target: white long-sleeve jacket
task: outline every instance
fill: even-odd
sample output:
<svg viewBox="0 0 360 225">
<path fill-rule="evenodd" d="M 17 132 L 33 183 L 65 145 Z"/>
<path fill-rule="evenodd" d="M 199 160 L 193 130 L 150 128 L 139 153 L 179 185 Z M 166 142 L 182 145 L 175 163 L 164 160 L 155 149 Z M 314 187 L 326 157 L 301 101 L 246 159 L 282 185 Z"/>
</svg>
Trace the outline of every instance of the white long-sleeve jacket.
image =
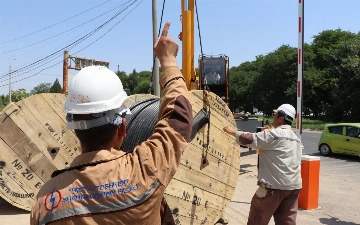
<svg viewBox="0 0 360 225">
<path fill-rule="evenodd" d="M 301 167 L 301 163 L 303 146 L 301 142 L 294 132 L 291 130 L 291 126 L 287 125 L 283 125 L 272 129 L 267 129 L 257 133 L 252 133 L 237 131 L 236 136 L 237 142 L 252 148 L 259 149 L 259 164 L 258 181 L 265 184 L 267 188 L 285 190 L 293 190 L 302 188 Z"/>
</svg>

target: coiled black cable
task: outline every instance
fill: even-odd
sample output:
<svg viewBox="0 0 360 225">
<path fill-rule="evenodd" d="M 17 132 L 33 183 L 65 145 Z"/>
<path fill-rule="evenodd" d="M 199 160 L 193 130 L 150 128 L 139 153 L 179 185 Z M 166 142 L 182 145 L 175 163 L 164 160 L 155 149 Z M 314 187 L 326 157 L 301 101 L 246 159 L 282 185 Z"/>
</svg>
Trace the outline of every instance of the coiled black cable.
<svg viewBox="0 0 360 225">
<path fill-rule="evenodd" d="M 154 131 L 154 127 L 158 120 L 158 116 L 160 99 L 158 98 L 153 98 L 138 102 L 133 104 L 129 107 L 132 113 L 132 114 L 126 116 L 126 131 L 127 135 L 120 149 L 126 152 L 130 152 L 138 145 L 149 138 Z"/>
</svg>

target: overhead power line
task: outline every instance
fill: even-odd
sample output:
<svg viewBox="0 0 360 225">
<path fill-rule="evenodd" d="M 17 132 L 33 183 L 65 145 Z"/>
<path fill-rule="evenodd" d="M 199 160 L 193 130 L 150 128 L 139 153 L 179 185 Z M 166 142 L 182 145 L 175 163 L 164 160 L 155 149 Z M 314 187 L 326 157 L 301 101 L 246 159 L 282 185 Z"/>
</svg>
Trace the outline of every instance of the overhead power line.
<svg viewBox="0 0 360 225">
<path fill-rule="evenodd" d="M 42 59 L 37 61 L 36 62 L 24 67 L 14 71 L 14 72 L 18 73 L 19 72 L 34 64 L 44 60 L 50 58 L 58 53 L 62 52 L 65 49 L 72 48 L 86 39 L 91 36 L 102 28 L 131 6 L 138 0 L 134 0 L 134 1 L 122 10 L 118 11 L 115 15 L 103 24 L 76 41 L 58 51 L 53 53 Z M 108 33 L 117 25 L 122 21 L 135 9 L 144 1 L 142 0 L 132 9 L 119 21 L 114 25 L 106 32 L 94 41 L 88 45 L 77 52 L 74 54 L 78 53 L 83 50 L 90 46 L 94 43 L 99 40 Z M 16 81 L 15 81 L 11 83 L 16 83 L 21 81 L 32 77 L 37 75 L 43 71 L 50 68 L 63 62 L 63 60 L 60 61 L 50 66 L 43 69 L 36 73 Z M 55 59 L 52 60 L 31 70 L 30 71 L 31 71 L 43 66 L 48 63 L 55 60 Z M 27 71 L 19 75 L 15 75 L 14 77 L 16 77 L 26 73 L 29 72 L 29 71 Z M 7 84 L 3 85 L 0 86 L 1 87 L 6 86 Z"/>
<path fill-rule="evenodd" d="M 53 36 L 42 40 L 32 44 L 15 49 L 2 52 L 3 54 L 6 53 L 17 51 L 23 49 L 28 48 L 35 45 L 39 44 L 57 37 L 61 35 L 69 32 L 84 25 L 89 23 L 94 20 L 109 13 L 126 4 L 130 2 L 132 0 L 130 0 L 126 2 L 118 6 L 117 6 L 110 10 L 95 17 L 87 21 L 69 29 L 63 32 L 56 34 Z M 57 24 L 59 24 L 58 22 Z M 55 26 L 54 24 L 53 26 Z"/>
<path fill-rule="evenodd" d="M 31 33 L 14 39 L 4 42 L 0 43 L 0 44 L 4 44 L 18 40 L 32 35 L 38 33 L 42 31 L 50 28 L 67 21 L 80 15 L 85 13 L 102 5 L 108 2 L 110 2 L 110 0 L 109 0 L 107 1 L 106 1 L 89 9 L 86 10 L 78 14 L 61 21 L 57 23 L 41 29 L 37 31 Z"/>
<path fill-rule="evenodd" d="M 32 67 L 44 61 L 49 58 L 56 56 L 56 54 L 62 54 L 63 51 L 67 49 L 69 50 L 70 49 L 74 47 L 80 43 L 94 34 L 110 22 L 135 3 L 138 0 L 132 0 L 134 1 L 123 9 L 120 10 L 113 16 L 108 20 L 104 23 L 82 37 L 68 45 L 34 62 L 13 71 L 12 70 L 12 74 L 15 74 L 21 72 L 30 67 Z M 0 79 L 8 76 L 10 74 L 8 73 L 5 74 L 1 76 L 0 75 Z"/>
<path fill-rule="evenodd" d="M 87 48 L 93 44 L 97 41 L 101 39 L 103 37 L 108 33 L 116 26 L 122 21 L 135 9 L 144 1 L 142 0 L 132 9 L 119 21 L 114 25 L 106 32 L 94 41 L 92 42 L 88 45 L 83 48 L 75 53 L 76 54 L 82 51 Z"/>
</svg>

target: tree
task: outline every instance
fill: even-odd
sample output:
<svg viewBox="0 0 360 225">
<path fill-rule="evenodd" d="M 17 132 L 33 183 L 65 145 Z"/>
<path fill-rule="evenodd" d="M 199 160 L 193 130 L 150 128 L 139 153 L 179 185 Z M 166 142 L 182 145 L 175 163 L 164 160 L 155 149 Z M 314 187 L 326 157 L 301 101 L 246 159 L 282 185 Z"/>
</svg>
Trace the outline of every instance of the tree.
<svg viewBox="0 0 360 225">
<path fill-rule="evenodd" d="M 259 75 L 259 71 L 260 66 L 261 56 L 255 61 L 251 62 L 245 62 L 241 64 L 237 67 L 232 67 L 230 70 L 229 96 L 230 107 L 234 110 L 236 108 L 241 108 L 242 110 L 252 112 L 253 108 L 253 92 L 252 88 L 254 84 L 254 80 Z"/>
<path fill-rule="evenodd" d="M 4 96 L 6 95 L 1 95 L 0 98 L 0 109 L 1 111 L 4 107 L 5 109 L 5 107 L 9 102 L 9 97 L 8 95 Z"/>
<path fill-rule="evenodd" d="M 127 83 L 128 76 L 127 76 L 126 72 L 122 71 L 117 71 L 116 73 L 119 78 L 121 81 L 125 89 L 125 86 Z"/>
<path fill-rule="evenodd" d="M 26 92 L 26 89 L 22 88 L 21 88 L 17 90 L 12 92 L 12 96 L 11 94 L 12 100 L 13 102 L 17 102 L 29 96 L 29 93 Z"/>
<path fill-rule="evenodd" d="M 360 119 L 360 108 L 359 103 L 360 89 L 359 91 L 360 83 L 360 36 L 349 40 L 342 41 L 332 53 L 329 62 L 329 71 L 332 75 L 331 79 L 332 83 L 330 97 L 329 105 L 327 109 L 327 116 L 336 122 L 359 121 Z"/>
<path fill-rule="evenodd" d="M 130 89 L 131 93 L 131 94 L 135 94 L 135 89 L 138 84 L 139 81 L 138 74 L 135 69 L 134 69 L 132 73 L 128 76 L 127 83 L 126 87 Z"/>
<path fill-rule="evenodd" d="M 57 78 L 56 79 L 52 86 L 51 86 L 49 91 L 51 92 L 49 93 L 62 93 L 62 88 Z"/>
<path fill-rule="evenodd" d="M 135 88 L 135 91 L 134 89 L 133 94 L 143 94 L 148 93 L 149 89 L 149 81 L 143 80 L 141 80 Z"/>
<path fill-rule="evenodd" d="M 256 107 L 262 109 L 266 115 L 271 115 L 274 108 L 275 108 L 284 103 L 295 105 L 296 101 L 297 75 L 297 49 L 284 44 L 276 50 L 264 56 L 260 65 L 259 75 L 254 80 L 254 84 L 252 88 L 253 98 L 253 102 Z"/>
<path fill-rule="evenodd" d="M 313 46 L 309 44 L 304 44 L 304 60 L 303 83 L 303 112 L 307 115 L 309 115 L 311 111 L 316 118 L 320 113 L 324 111 L 324 106 L 325 108 L 324 102 L 326 102 L 329 94 L 324 91 L 326 89 L 327 83 L 323 81 L 324 74 L 323 70 L 316 67 L 315 62 L 316 55 L 314 52 Z"/>
<path fill-rule="evenodd" d="M 42 83 L 33 88 L 30 92 L 30 95 L 33 95 L 43 93 L 49 93 L 50 91 L 51 83 L 44 83 L 46 82 Z"/>
<path fill-rule="evenodd" d="M 137 85 L 134 91 L 134 93 L 139 94 L 144 93 L 148 93 L 149 91 L 150 81 L 152 81 L 152 72 L 148 71 L 142 71 L 138 73 L 138 76 L 139 80 Z M 152 91 L 153 89 L 153 88 L 155 84 L 152 85 Z"/>
<path fill-rule="evenodd" d="M 152 74 L 150 71 L 144 71 L 138 72 L 134 69 L 132 73 L 127 76 L 125 72 L 123 71 L 117 71 L 116 73 L 123 85 L 123 88 L 126 89 L 130 90 L 130 94 L 139 94 L 148 93 L 149 88 L 149 84 L 151 80 Z"/>
<path fill-rule="evenodd" d="M 350 40 L 356 37 L 357 35 L 353 33 L 346 31 L 342 31 L 341 29 L 337 29 L 335 30 L 325 30 L 321 32 L 313 37 L 314 39 L 312 43 L 312 47 L 316 57 L 315 57 L 314 61 L 317 68 L 322 70 L 328 68 L 328 64 L 331 59 L 331 52 L 338 47 L 339 43 L 344 42 L 342 41 Z"/>
</svg>

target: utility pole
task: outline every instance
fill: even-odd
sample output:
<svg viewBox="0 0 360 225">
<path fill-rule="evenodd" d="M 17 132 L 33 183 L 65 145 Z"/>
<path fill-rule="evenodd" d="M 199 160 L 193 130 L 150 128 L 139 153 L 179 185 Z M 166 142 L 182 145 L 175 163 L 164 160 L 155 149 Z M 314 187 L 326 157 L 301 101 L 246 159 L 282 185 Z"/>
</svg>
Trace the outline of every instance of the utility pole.
<svg viewBox="0 0 360 225">
<path fill-rule="evenodd" d="M 9 103 L 13 102 L 12 101 L 11 96 L 11 62 L 10 60 L 9 73 Z"/>
<path fill-rule="evenodd" d="M 159 77 L 159 62 L 155 55 L 155 53 L 153 53 L 154 60 L 153 77 L 154 95 L 160 97 Z M 156 0 L 152 0 L 152 9 L 153 27 L 153 45 L 154 45 L 158 37 L 157 24 L 157 17 L 156 4 Z"/>
<path fill-rule="evenodd" d="M 17 60 L 15 59 L 8 59 L 10 60 L 9 73 L 9 105 L 12 101 L 11 96 L 12 93 L 11 90 L 12 76 L 11 61 L 12 60 Z"/>
<path fill-rule="evenodd" d="M 77 56 L 69 55 L 69 51 L 65 50 L 64 52 L 63 71 L 63 94 L 66 94 L 68 91 L 68 71 L 69 69 L 80 70 L 85 67 L 90 66 L 96 66 L 94 65 L 100 66 L 104 66 L 108 68 L 109 68 L 109 62 L 105 61 L 88 58 L 79 57 Z M 72 62 L 76 63 L 74 64 L 76 65 L 72 66 Z M 118 65 L 118 69 L 119 71 L 119 67 Z"/>
<path fill-rule="evenodd" d="M 69 53 L 66 49 L 66 51 L 64 51 L 64 55 L 63 68 L 63 92 L 61 93 L 66 94 L 68 90 L 68 63 Z"/>
</svg>

